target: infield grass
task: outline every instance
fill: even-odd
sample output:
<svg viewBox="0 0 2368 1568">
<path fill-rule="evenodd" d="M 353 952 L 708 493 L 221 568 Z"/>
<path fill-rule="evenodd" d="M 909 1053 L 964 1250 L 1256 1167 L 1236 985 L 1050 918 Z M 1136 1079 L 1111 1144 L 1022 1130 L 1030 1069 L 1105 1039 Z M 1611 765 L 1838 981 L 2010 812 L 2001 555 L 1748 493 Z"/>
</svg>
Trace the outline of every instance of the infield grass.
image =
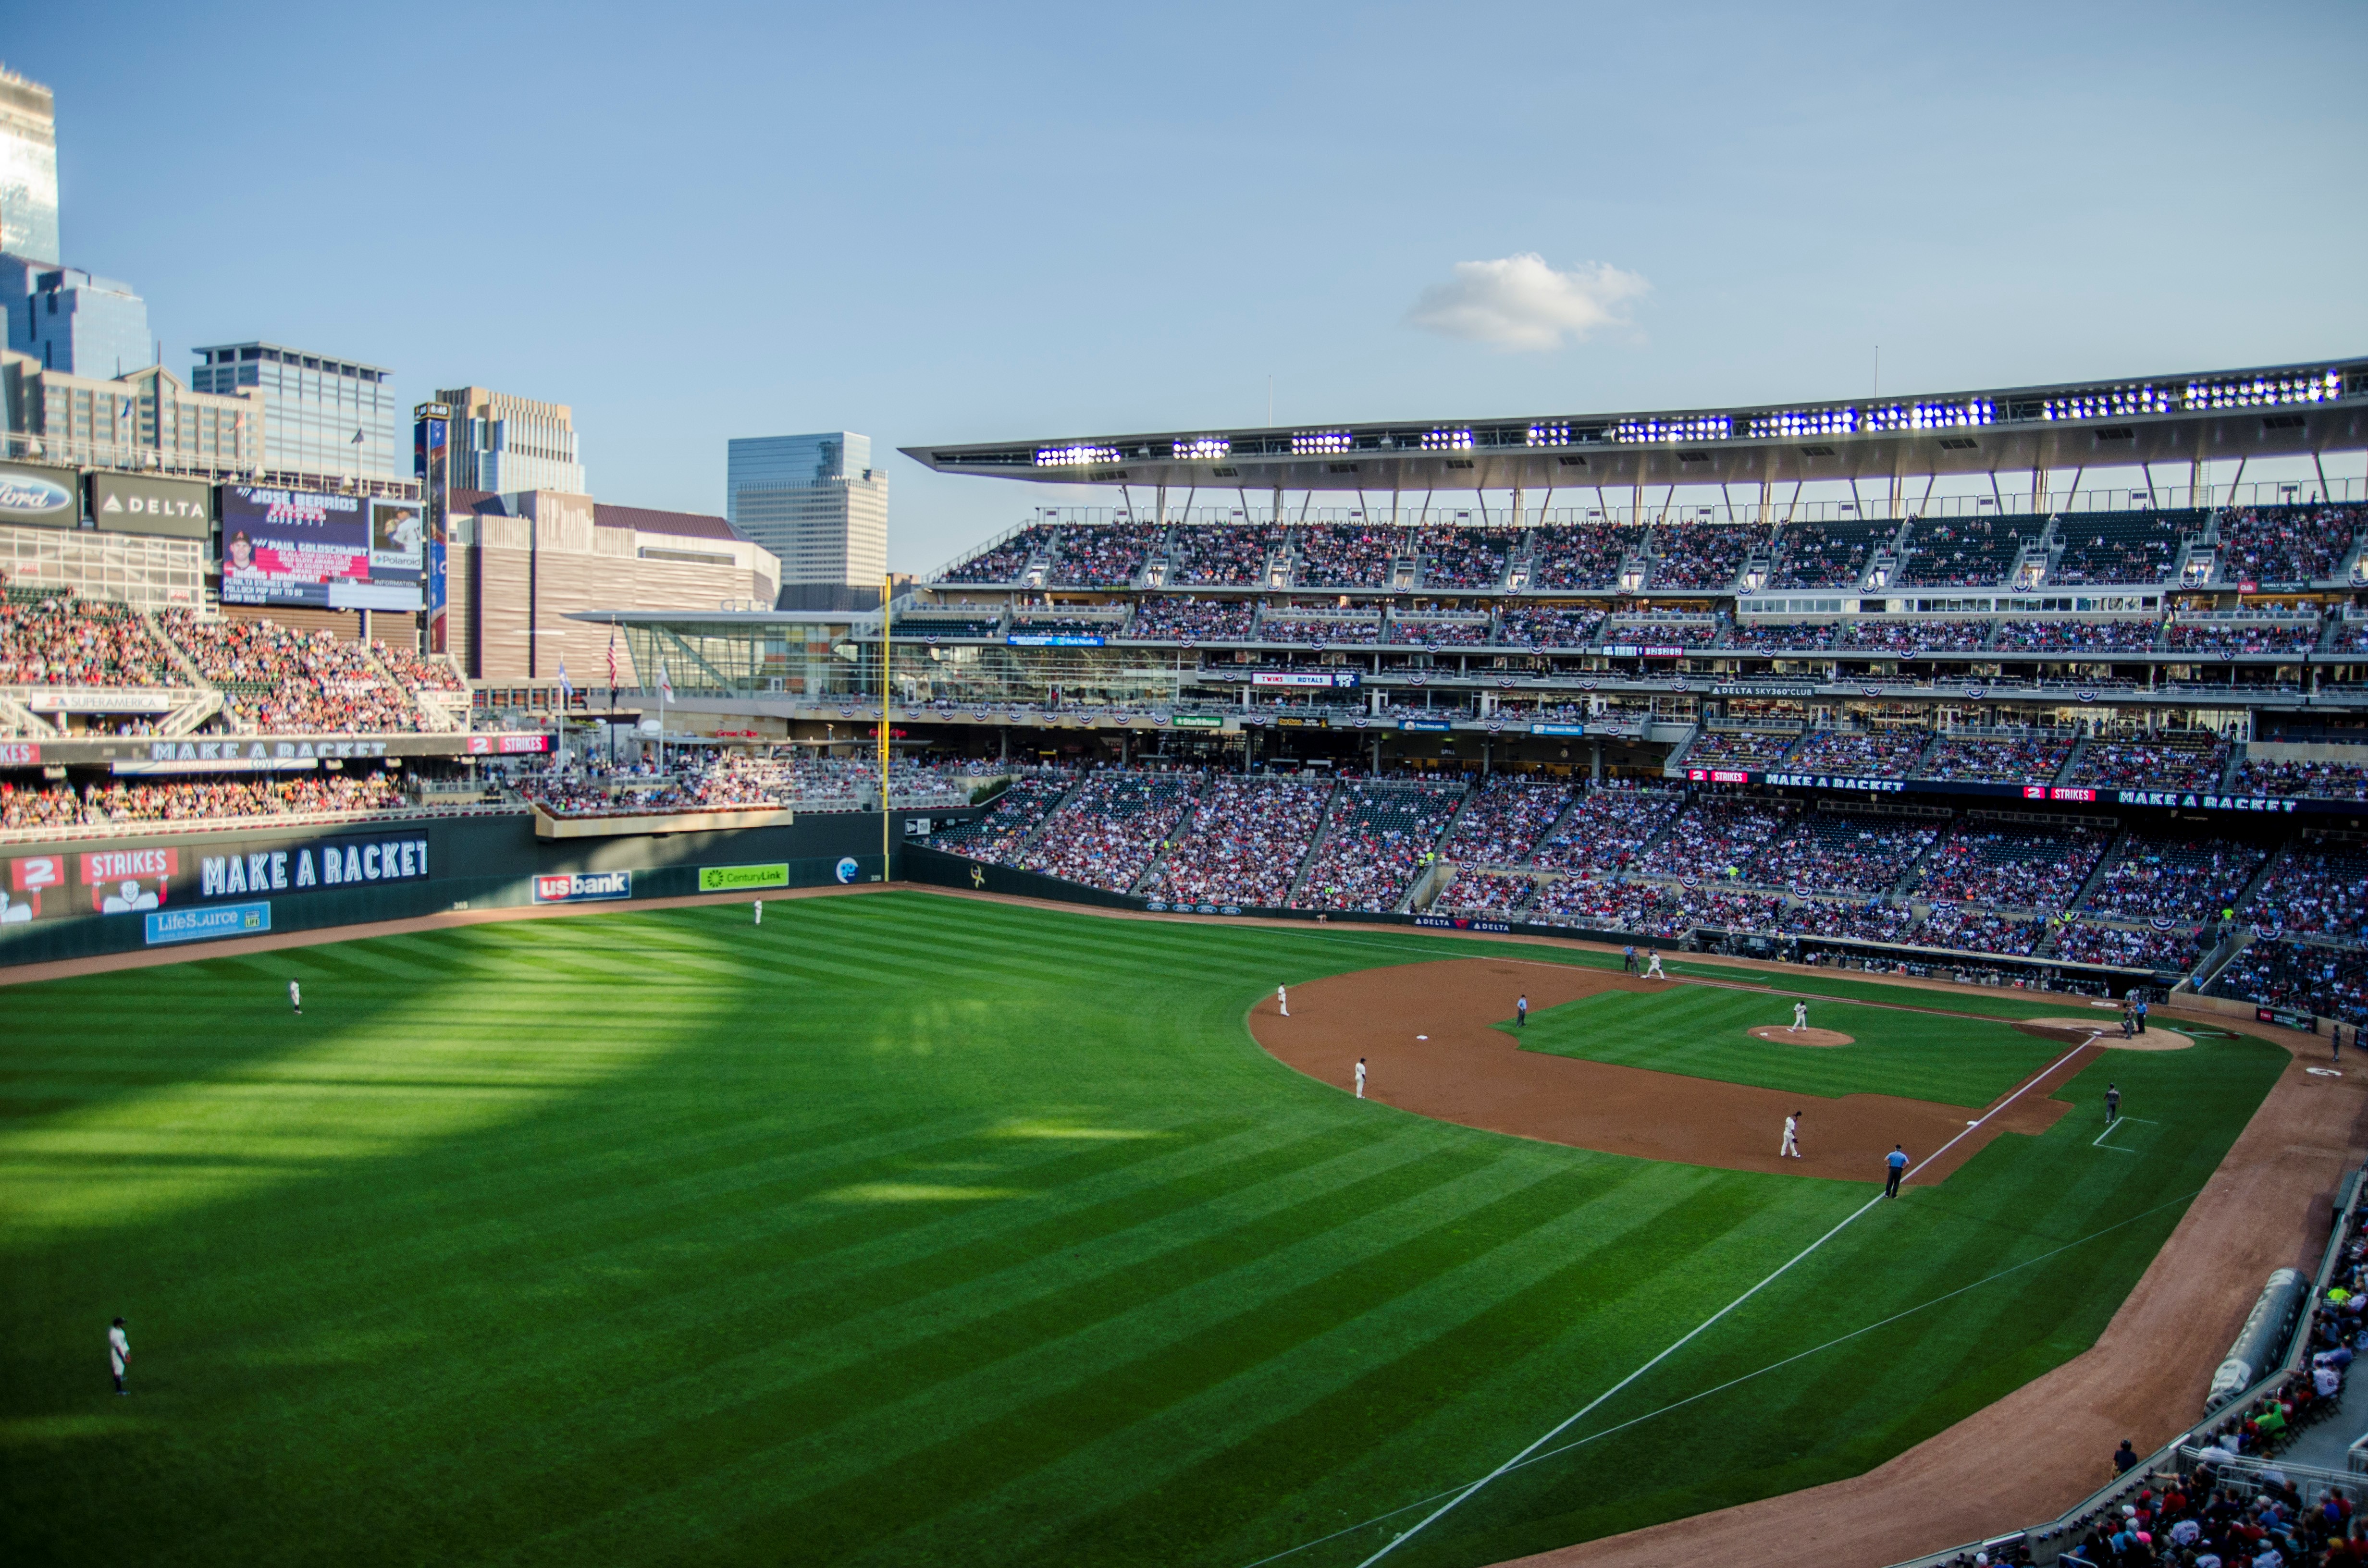
<svg viewBox="0 0 2368 1568">
<path fill-rule="evenodd" d="M 1249 1040 L 1244 1013 L 1278 983 L 1491 948 L 1404 935 L 1134 922 L 898 892 L 777 903 L 756 931 L 744 904 L 491 924 L 0 990 L 0 1560 L 14 1562 L 1244 1564 L 1346 1528 L 1284 1562 L 1343 1568 L 1418 1516 L 1372 1519 L 1486 1471 L 1826 1232 L 1865 1199 L 1865 1186 L 1642 1162 L 1469 1131 L 1359 1100 L 1281 1067 Z M 2078 1112 L 2039 1138 L 2000 1137 L 1944 1184 L 1883 1205 L 1568 1436 L 1582 1438 L 1907 1310 L 1909 1317 L 1508 1477 L 1392 1562 L 1473 1564 L 1862 1471 L 2087 1346 L 2136 1279 L 2288 1057 L 2247 1038 L 2110 1063 L 2155 1135 L 2129 1151 L 2089 1147 L 2098 1129 Z M 116 1313 L 131 1319 L 134 1398 L 108 1395 L 102 1335 Z"/>
</svg>

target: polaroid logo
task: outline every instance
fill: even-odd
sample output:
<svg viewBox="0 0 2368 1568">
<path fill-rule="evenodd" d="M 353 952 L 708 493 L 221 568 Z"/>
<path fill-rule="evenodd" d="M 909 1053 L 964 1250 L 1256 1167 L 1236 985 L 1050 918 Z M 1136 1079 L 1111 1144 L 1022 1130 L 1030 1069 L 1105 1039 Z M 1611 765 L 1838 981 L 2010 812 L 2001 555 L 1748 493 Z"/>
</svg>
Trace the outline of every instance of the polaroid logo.
<svg viewBox="0 0 2368 1568">
<path fill-rule="evenodd" d="M 621 870 L 609 872 L 539 875 L 533 879 L 531 891 L 534 903 L 544 903 L 624 899 L 632 897 L 632 871 Z"/>
</svg>

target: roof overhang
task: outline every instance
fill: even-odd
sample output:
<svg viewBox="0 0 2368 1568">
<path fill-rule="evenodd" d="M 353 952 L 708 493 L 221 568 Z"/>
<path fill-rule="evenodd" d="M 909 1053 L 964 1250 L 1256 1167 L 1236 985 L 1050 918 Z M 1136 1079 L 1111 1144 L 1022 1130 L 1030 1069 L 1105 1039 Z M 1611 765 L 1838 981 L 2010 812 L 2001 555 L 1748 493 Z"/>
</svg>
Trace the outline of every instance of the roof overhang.
<svg viewBox="0 0 2368 1568">
<path fill-rule="evenodd" d="M 1862 400 L 1590 415 L 1198 430 L 903 448 L 904 453 L 935 471 L 1046 483 L 1356 493 L 1815 483 L 2287 457 L 2368 448 L 2368 358 L 2083 382 Z"/>
</svg>

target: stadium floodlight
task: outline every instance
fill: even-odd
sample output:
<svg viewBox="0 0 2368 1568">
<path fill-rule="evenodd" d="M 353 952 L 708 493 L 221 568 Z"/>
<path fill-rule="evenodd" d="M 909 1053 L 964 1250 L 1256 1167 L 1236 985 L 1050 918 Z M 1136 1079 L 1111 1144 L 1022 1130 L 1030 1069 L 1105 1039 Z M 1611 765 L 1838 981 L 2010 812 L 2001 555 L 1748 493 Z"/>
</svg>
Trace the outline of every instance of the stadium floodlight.
<svg viewBox="0 0 2368 1568">
<path fill-rule="evenodd" d="M 1869 431 L 1918 430 L 1987 426 L 1994 422 L 1994 404 L 1987 399 L 1975 399 L 1962 403 L 1918 403 L 1887 405 L 1867 410 L 1861 426 Z"/>
<path fill-rule="evenodd" d="M 1172 443 L 1171 453 L 1173 460 L 1222 460 L 1231 455 L 1230 439 L 1214 435 L 1176 440 Z"/>
<path fill-rule="evenodd" d="M 1292 452 L 1298 456 L 1321 455 L 1345 452 L 1351 449 L 1353 443 L 1352 434 L 1345 431 L 1296 432 L 1292 437 Z"/>
<path fill-rule="evenodd" d="M 2170 390 L 2148 385 L 2135 385 L 2046 399 L 2042 405 L 2042 418 L 2048 420 L 2110 418 L 2172 412 L 2178 403 Z"/>
<path fill-rule="evenodd" d="M 1785 438 L 1857 434 L 1861 427 L 1860 410 L 1848 406 L 1811 409 L 1776 410 L 1747 416 L 1746 435 L 1752 438 Z"/>
<path fill-rule="evenodd" d="M 2185 405 L 2191 409 L 2222 409 L 2252 406 L 2278 406 L 2334 401 L 2342 395 L 2340 372 L 2330 369 L 2322 373 L 2315 371 L 2271 376 L 2256 376 L 2190 382 L 2185 389 Z"/>
<path fill-rule="evenodd" d="M 1611 438 L 1621 443 L 1669 444 L 1727 438 L 1732 433 L 1733 419 L 1726 415 L 1667 418 L 1634 418 L 1619 421 L 1609 432 Z"/>
<path fill-rule="evenodd" d="M 1474 446 L 1474 434 L 1469 427 L 1444 427 L 1429 430 L 1421 437 L 1421 448 L 1425 450 L 1471 450 Z"/>
<path fill-rule="evenodd" d="M 1562 447 L 1570 444 L 1570 427 L 1567 423 L 1555 422 L 1531 425 L 1528 427 L 1527 444 L 1531 447 Z"/>
<path fill-rule="evenodd" d="M 1035 454 L 1035 467 L 1085 466 L 1109 464 L 1121 460 L 1121 450 L 1113 446 L 1080 443 L 1069 445 L 1038 448 Z"/>
</svg>

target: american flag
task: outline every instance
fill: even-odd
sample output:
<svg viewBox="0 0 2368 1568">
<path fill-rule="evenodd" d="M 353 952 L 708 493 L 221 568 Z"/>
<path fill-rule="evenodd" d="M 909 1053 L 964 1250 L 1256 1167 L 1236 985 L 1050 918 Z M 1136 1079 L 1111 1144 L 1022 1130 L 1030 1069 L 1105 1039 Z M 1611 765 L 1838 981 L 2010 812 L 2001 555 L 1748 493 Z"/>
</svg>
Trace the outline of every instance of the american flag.
<svg viewBox="0 0 2368 1568">
<path fill-rule="evenodd" d="M 616 642 L 616 631 L 612 626 L 611 635 L 607 651 L 608 684 L 613 692 L 618 683 L 618 673 Z"/>
</svg>

